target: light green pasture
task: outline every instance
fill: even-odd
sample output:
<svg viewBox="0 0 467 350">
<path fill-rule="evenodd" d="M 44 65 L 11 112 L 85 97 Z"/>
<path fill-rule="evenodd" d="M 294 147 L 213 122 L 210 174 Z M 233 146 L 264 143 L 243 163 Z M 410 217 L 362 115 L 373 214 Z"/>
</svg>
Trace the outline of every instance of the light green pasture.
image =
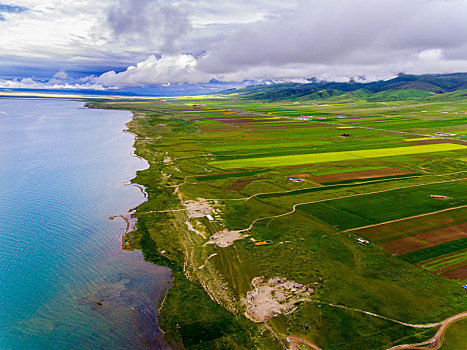
<svg viewBox="0 0 467 350">
<path fill-rule="evenodd" d="M 467 146 L 455 144 L 432 144 L 428 145 L 419 145 L 413 146 L 363 150 L 334 152 L 311 154 L 306 154 L 270 157 L 241 159 L 218 161 L 211 162 L 210 165 L 223 169 L 246 168 L 268 167 L 281 166 L 289 166 L 305 164 L 355 160 L 362 159 L 386 157 L 439 152 L 463 150 L 467 150 Z"/>
</svg>

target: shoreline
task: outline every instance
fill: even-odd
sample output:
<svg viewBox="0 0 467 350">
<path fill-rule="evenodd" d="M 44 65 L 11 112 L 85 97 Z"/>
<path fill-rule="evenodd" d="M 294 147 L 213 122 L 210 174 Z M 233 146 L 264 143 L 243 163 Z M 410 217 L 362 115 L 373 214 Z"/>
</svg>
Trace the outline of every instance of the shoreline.
<svg viewBox="0 0 467 350">
<path fill-rule="evenodd" d="M 124 213 L 117 216 L 122 218 L 126 223 L 126 228 L 122 236 L 122 251 L 126 245 L 130 250 L 140 250 L 143 254 L 143 260 L 155 265 L 160 266 L 145 259 L 143 249 L 140 247 L 129 247 L 132 243 L 125 240 L 129 234 L 129 233 L 138 231 L 136 224 L 138 220 L 136 216 L 137 210 L 142 204 L 148 201 L 149 196 L 144 186 L 133 181 L 138 177 L 138 171 L 143 171 L 149 169 L 151 166 L 148 160 L 137 154 L 136 142 L 138 138 L 138 135 L 130 131 L 129 132 L 130 125 L 134 120 L 136 116 L 135 112 L 130 111 L 131 115 L 131 120 L 125 124 L 126 129 L 123 130 L 123 133 L 131 134 L 133 137 L 132 151 L 129 155 L 147 164 L 148 167 L 137 170 L 135 176 L 126 183 L 125 186 L 133 186 L 139 189 L 143 196 L 143 199 L 138 205 Z M 171 272 L 171 280 L 167 281 L 169 285 L 164 292 L 163 297 L 158 300 L 154 307 L 156 315 L 157 330 L 161 333 L 157 337 L 157 343 L 153 344 L 148 344 L 149 346 L 153 345 L 158 349 L 166 349 L 170 350 L 172 348 L 169 344 L 167 339 L 165 339 L 165 331 L 161 328 L 159 320 L 160 320 L 160 315 L 167 297 L 173 285 L 175 277 L 173 274 L 173 270 L 166 266 Z M 132 236 L 128 238 L 133 238 Z"/>
<path fill-rule="evenodd" d="M 132 186 L 138 188 L 144 198 L 135 206 L 118 215 L 113 215 L 109 216 L 110 221 L 120 217 L 125 223 L 125 229 L 121 236 L 121 243 L 120 250 L 125 251 L 140 250 L 143 254 L 142 258 L 144 262 L 147 262 L 156 266 L 161 266 L 145 259 L 143 251 L 141 247 L 132 247 L 130 240 L 133 239 L 133 236 L 128 237 L 130 233 L 137 232 L 137 219 L 136 215 L 138 207 L 147 202 L 149 197 L 144 186 L 133 181 L 137 178 L 138 172 L 146 170 L 150 168 L 150 164 L 149 161 L 136 154 L 137 150 L 135 145 L 138 138 L 138 135 L 128 130 L 135 117 L 135 113 L 131 111 L 127 111 L 131 114 L 130 121 L 125 123 L 125 129 L 121 131 L 126 134 L 131 134 L 133 137 L 132 151 L 129 155 L 145 163 L 146 167 L 142 167 L 136 170 L 134 177 L 128 180 L 124 184 L 124 186 Z M 164 338 L 165 333 L 161 328 L 159 322 L 160 313 L 169 292 L 172 287 L 174 278 L 173 271 L 168 266 L 164 266 L 170 269 L 171 279 L 165 282 L 169 285 L 157 300 L 153 300 L 154 304 L 153 304 L 156 320 L 156 327 L 153 329 L 159 333 L 156 337 L 156 343 L 149 344 L 145 344 L 150 349 L 155 349 L 159 350 L 168 349 L 172 349 L 169 345 L 168 340 Z M 88 106 L 89 99 L 82 108 L 95 109 L 97 108 Z"/>
</svg>

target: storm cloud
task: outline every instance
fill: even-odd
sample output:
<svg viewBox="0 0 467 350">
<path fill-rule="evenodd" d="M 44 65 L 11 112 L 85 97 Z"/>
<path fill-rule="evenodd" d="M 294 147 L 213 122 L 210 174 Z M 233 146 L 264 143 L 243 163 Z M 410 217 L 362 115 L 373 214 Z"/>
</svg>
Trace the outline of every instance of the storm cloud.
<svg viewBox="0 0 467 350">
<path fill-rule="evenodd" d="M 117 39 L 123 39 L 130 43 L 151 43 L 158 49 L 165 52 L 170 52 L 174 50 L 176 41 L 185 35 L 192 26 L 188 18 L 190 6 L 182 3 L 180 4 L 167 3 L 157 0 L 120 0 L 117 5 L 110 8 L 107 16 L 107 20 L 109 25 Z"/>
<path fill-rule="evenodd" d="M 207 55 L 200 60 L 198 67 L 206 72 L 218 74 L 227 74 L 257 67 L 301 65 L 308 65 L 311 71 L 321 66 L 334 66 L 340 70 L 345 66 L 351 67 L 360 66 L 362 71 L 375 65 L 399 66 L 402 71 L 406 67 L 408 62 L 420 60 L 419 53 L 424 51 L 438 50 L 438 58 L 467 60 L 467 20 L 467 0 L 387 0 L 383 1 L 345 0 L 318 0 L 310 1 L 300 0 L 295 11 L 270 21 L 255 23 L 241 29 L 225 40 L 215 45 Z"/>
</svg>

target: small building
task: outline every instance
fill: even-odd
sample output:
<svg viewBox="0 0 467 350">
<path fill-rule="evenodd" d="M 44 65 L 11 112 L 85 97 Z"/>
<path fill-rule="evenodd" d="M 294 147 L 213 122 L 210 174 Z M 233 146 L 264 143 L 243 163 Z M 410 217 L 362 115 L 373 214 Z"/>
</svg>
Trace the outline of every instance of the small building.
<svg viewBox="0 0 467 350">
<path fill-rule="evenodd" d="M 206 218 L 210 221 L 214 221 L 213 217 L 212 216 L 208 214 L 207 216 L 206 214 Z"/>
</svg>

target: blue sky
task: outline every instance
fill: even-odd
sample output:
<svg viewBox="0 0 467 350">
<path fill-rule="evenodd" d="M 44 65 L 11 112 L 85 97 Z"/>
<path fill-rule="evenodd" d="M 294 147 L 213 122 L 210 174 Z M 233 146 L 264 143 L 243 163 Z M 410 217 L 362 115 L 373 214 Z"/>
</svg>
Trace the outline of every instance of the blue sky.
<svg viewBox="0 0 467 350">
<path fill-rule="evenodd" d="M 267 80 L 280 81 L 287 80 L 302 81 L 310 76 L 326 80 L 345 81 L 352 77 L 367 81 L 390 78 L 401 72 L 419 74 L 467 71 L 467 0 L 249 0 L 216 1 L 210 0 L 73 0 L 0 0 L 0 88 L 21 88 L 40 89 L 51 88 L 111 90 L 126 89 L 169 91 L 197 86 L 203 91 Z"/>
</svg>

